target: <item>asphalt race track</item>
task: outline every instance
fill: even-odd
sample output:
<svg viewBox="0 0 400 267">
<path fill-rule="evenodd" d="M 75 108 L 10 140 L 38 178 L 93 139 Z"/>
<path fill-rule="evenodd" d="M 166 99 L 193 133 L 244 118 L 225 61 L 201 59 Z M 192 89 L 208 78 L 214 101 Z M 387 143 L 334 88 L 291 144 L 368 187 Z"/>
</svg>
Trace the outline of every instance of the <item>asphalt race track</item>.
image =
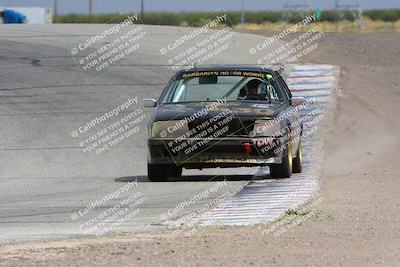
<svg viewBox="0 0 400 267">
<path fill-rule="evenodd" d="M 150 183 L 146 176 L 146 121 L 142 122 L 138 133 L 100 155 L 84 152 L 75 138 L 71 137 L 71 132 L 91 119 L 125 101 L 127 96 L 136 97 L 140 101 L 145 96 L 157 97 L 174 72 L 168 61 L 170 56 L 159 53 L 161 49 L 185 34 L 190 34 L 194 29 L 186 28 L 151 26 L 142 26 L 146 33 L 136 51 L 109 67 L 101 76 L 84 71 L 70 51 L 74 46 L 105 30 L 108 25 L 26 25 L 8 26 L 0 25 L 0 129 L 1 133 L 0 150 L 0 242 L 63 238 L 83 234 L 80 228 L 84 221 L 72 217 L 77 211 L 115 191 L 132 181 L 137 180 L 139 185 L 133 189 L 145 197 L 139 213 L 118 227 L 119 231 L 138 231 L 165 227 L 161 222 L 164 214 L 186 200 L 207 190 L 219 180 L 229 180 L 221 191 L 211 193 L 201 200 L 174 214 L 169 219 L 173 219 L 197 209 L 225 192 L 239 192 L 250 181 L 267 181 L 272 185 L 274 180 L 261 180 L 268 177 L 268 172 L 248 168 L 184 171 L 182 179 L 166 183 Z M 208 60 L 208 64 L 219 63 L 254 64 L 258 58 L 249 56 L 249 48 L 263 41 L 264 37 L 236 32 L 229 42 L 229 48 Z M 183 46 L 188 47 L 196 43 L 196 39 L 185 42 Z M 103 208 L 112 207 L 116 200 L 111 200 Z M 152 109 L 145 109 L 147 121 Z"/>
</svg>

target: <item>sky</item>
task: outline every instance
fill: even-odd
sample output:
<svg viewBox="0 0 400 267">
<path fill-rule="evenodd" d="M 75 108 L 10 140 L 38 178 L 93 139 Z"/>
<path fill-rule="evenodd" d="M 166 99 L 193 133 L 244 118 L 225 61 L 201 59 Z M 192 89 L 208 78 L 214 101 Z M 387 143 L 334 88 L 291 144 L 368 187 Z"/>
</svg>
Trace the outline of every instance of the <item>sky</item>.
<svg viewBox="0 0 400 267">
<path fill-rule="evenodd" d="M 240 10 L 241 4 L 241 0 L 144 0 L 145 4 L 145 11 L 165 11 L 169 12 L 192 11 L 210 11 L 233 10 Z M 95 13 L 106 13 L 119 12 L 124 13 L 138 11 L 140 10 L 140 0 L 93 0 L 93 9 Z M 60 14 L 71 13 L 87 13 L 88 9 L 88 0 L 58 0 L 58 8 Z M 284 0 L 279 1 L 273 0 L 243 0 L 245 10 L 281 10 L 284 6 Z M 0 6 L 4 7 L 17 6 L 42 6 L 53 7 L 55 0 L 0 0 Z M 381 0 L 377 1 L 369 0 L 359 0 L 362 9 L 391 8 L 400 8 L 400 0 Z M 335 0 L 308 0 L 313 8 L 328 9 L 334 9 L 335 4 Z M 358 0 L 339 0 L 340 4 L 349 3 L 356 3 Z M 288 2 L 295 3 L 307 3 L 306 0 L 293 0 Z"/>
</svg>

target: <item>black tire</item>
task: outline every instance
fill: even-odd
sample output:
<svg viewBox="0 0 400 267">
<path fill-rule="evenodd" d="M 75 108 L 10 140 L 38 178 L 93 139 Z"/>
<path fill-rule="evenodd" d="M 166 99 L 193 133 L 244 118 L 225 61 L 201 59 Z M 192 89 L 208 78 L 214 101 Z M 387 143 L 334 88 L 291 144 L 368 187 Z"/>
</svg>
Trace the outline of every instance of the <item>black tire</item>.
<svg viewBox="0 0 400 267">
<path fill-rule="evenodd" d="M 182 168 L 174 165 L 160 164 L 149 164 L 148 162 L 148 177 L 150 181 L 157 182 L 167 182 L 169 177 L 178 178 L 180 178 L 182 174 Z"/>
<path fill-rule="evenodd" d="M 270 166 L 270 176 L 273 178 L 290 178 L 292 173 L 292 149 L 291 142 L 288 142 L 283 152 L 283 155 L 281 164 L 274 164 Z"/>
<path fill-rule="evenodd" d="M 169 167 L 169 177 L 178 178 L 180 178 L 182 175 L 182 168 L 177 166 L 175 166 L 173 165 Z"/>
<path fill-rule="evenodd" d="M 148 168 L 148 177 L 150 181 L 155 182 L 167 182 L 169 177 L 168 165 L 162 164 L 149 164 L 149 162 L 147 166 Z"/>
<path fill-rule="evenodd" d="M 301 173 L 302 171 L 302 145 L 300 141 L 296 154 L 296 156 L 297 157 L 293 158 L 293 173 Z"/>
</svg>

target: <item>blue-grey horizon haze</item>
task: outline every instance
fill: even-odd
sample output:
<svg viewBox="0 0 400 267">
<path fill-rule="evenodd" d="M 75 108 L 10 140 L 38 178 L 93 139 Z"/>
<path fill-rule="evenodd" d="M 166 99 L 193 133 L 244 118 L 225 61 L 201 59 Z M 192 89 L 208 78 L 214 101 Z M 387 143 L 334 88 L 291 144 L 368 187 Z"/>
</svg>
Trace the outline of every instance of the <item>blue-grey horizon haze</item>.
<svg viewBox="0 0 400 267">
<path fill-rule="evenodd" d="M 145 6 L 145 11 L 149 12 L 154 11 L 177 12 L 202 11 L 240 10 L 241 6 L 241 0 L 204 0 L 200 1 L 196 0 L 144 0 Z M 93 13 L 119 13 L 136 12 L 140 10 L 140 4 L 141 0 L 93 0 Z M 58 11 L 60 14 L 73 13 L 88 13 L 88 0 L 58 0 Z M 260 10 L 282 10 L 284 7 L 284 1 L 263 0 L 244 0 L 244 6 L 245 10 L 253 11 Z M 4 7 L 19 6 L 27 6 L 54 7 L 54 0 L 0 0 L 0 6 Z M 359 0 L 362 10 L 373 9 L 400 8 L 400 0 L 387 0 L 377 1 Z M 335 0 L 308 0 L 312 8 L 328 9 L 334 9 L 335 5 Z M 356 3 L 356 1 L 348 0 L 350 1 L 343 0 L 339 3 Z M 306 1 L 290 1 L 294 4 L 308 2 Z"/>
</svg>

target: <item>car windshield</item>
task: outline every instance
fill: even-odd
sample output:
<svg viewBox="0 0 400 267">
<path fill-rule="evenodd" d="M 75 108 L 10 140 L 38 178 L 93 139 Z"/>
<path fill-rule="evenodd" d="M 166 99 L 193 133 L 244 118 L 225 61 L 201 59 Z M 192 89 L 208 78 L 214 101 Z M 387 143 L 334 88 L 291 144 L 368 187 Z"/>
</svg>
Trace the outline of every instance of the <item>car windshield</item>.
<svg viewBox="0 0 400 267">
<path fill-rule="evenodd" d="M 172 82 L 163 97 L 161 103 L 203 102 L 214 101 L 220 99 L 226 99 L 226 101 L 266 101 L 270 102 L 275 101 L 281 101 L 284 99 L 281 91 L 277 83 L 272 79 L 272 75 L 270 75 L 271 79 L 267 80 L 257 77 L 235 76 L 222 76 L 213 75 L 209 76 L 194 77 L 178 79 Z"/>
</svg>

